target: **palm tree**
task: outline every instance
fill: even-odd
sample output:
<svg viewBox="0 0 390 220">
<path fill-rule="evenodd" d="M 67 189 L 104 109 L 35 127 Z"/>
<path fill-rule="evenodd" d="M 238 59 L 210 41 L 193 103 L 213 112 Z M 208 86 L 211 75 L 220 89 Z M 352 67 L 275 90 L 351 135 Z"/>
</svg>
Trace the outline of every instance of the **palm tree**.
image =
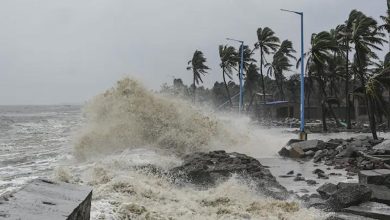
<svg viewBox="0 0 390 220">
<path fill-rule="evenodd" d="M 283 73 L 286 71 L 290 71 L 291 66 L 293 66 L 290 62 L 290 58 L 297 59 L 291 54 L 296 52 L 293 48 L 292 42 L 288 40 L 284 40 L 275 54 L 274 54 L 272 63 L 264 65 L 267 67 L 269 67 L 267 71 L 267 75 L 274 75 L 276 84 L 279 88 L 280 94 L 282 100 L 285 100 L 285 97 L 283 89 L 283 84 L 285 79 L 286 79 Z"/>
<path fill-rule="evenodd" d="M 277 36 L 276 38 L 274 31 L 268 27 L 263 28 L 258 28 L 257 32 L 257 36 L 258 40 L 255 44 L 255 48 L 258 48 L 260 51 L 260 73 L 262 81 L 263 99 L 265 100 L 266 99 L 265 94 L 266 93 L 265 88 L 264 78 L 263 69 L 265 62 L 265 55 L 269 55 L 270 53 L 274 52 L 278 49 L 280 40 Z"/>
<path fill-rule="evenodd" d="M 189 62 L 188 60 L 188 65 L 187 70 L 192 70 L 193 76 L 193 102 L 195 102 L 195 97 L 196 87 L 197 83 L 199 85 L 200 82 L 203 83 L 202 76 L 204 76 L 210 68 L 209 67 L 205 65 L 206 59 L 201 51 L 197 50 L 196 50 L 193 55 L 193 57 Z"/>
<path fill-rule="evenodd" d="M 248 106 L 247 111 L 249 111 L 253 103 L 254 98 L 256 93 L 255 92 L 257 89 L 260 76 L 257 70 L 258 70 L 257 66 L 253 63 L 249 65 L 248 70 L 246 75 L 245 88 L 245 89 L 249 91 L 250 101 Z"/>
<path fill-rule="evenodd" d="M 367 104 L 369 107 L 369 116 L 371 129 L 374 138 L 377 138 L 376 133 L 376 124 L 375 113 L 385 114 L 388 119 L 390 118 L 390 104 L 384 100 L 383 93 L 385 89 L 390 89 L 390 67 L 383 67 L 377 69 L 375 73 L 370 75 L 367 79 L 366 85 L 364 87 L 362 86 L 355 90 L 355 94 L 359 95 L 367 100 Z"/>
<path fill-rule="evenodd" d="M 308 76 L 314 78 L 319 84 L 319 90 L 321 95 L 322 117 L 323 130 L 327 132 L 326 117 L 326 113 L 329 108 L 331 114 L 335 117 L 336 121 L 338 121 L 333 112 L 331 104 L 327 102 L 326 81 L 325 69 L 328 62 L 331 59 L 332 55 L 331 51 L 335 51 L 338 49 L 336 43 L 332 37 L 329 32 L 324 31 L 317 34 L 312 34 L 311 41 L 311 48 L 308 52 L 304 53 L 307 58 L 307 71 L 309 71 Z M 300 57 L 297 63 L 297 68 L 299 67 L 299 63 L 302 62 Z"/>
<path fill-rule="evenodd" d="M 351 75 L 350 74 L 350 69 L 349 54 L 351 50 L 351 38 L 352 32 L 351 28 L 353 19 L 351 16 L 345 23 L 346 24 L 339 25 L 333 30 L 331 32 L 332 36 L 336 42 L 339 49 L 335 54 L 334 61 L 337 69 L 340 73 L 337 74 L 344 79 L 345 83 L 344 87 L 344 91 L 346 103 L 346 113 L 347 129 L 352 129 L 351 118 L 351 110 L 350 91 L 349 87 Z M 343 61 L 344 63 L 344 68 L 343 65 Z"/>
<path fill-rule="evenodd" d="M 252 57 L 254 49 L 252 50 L 246 45 L 242 46 L 244 47 L 243 62 L 244 60 L 243 67 L 244 71 L 248 71 L 250 65 L 254 62 L 256 62 L 257 61 L 253 58 Z M 239 47 L 237 55 L 235 61 L 236 59 L 237 66 L 239 67 L 241 60 L 241 47 Z M 237 70 L 238 72 L 238 69 Z"/>
<path fill-rule="evenodd" d="M 382 49 L 378 46 L 383 44 L 386 41 L 383 39 L 384 35 L 378 28 L 376 20 L 370 17 L 368 17 L 361 12 L 354 9 L 349 16 L 353 18 L 352 25 L 352 32 L 351 41 L 353 42 L 355 51 L 356 70 L 356 74 L 360 82 L 362 88 L 366 88 L 370 76 L 368 68 L 373 64 L 373 60 L 378 59 L 378 58 L 374 50 L 380 50 Z M 374 139 L 378 139 L 376 132 L 376 122 L 374 112 L 374 102 L 370 92 L 365 89 L 365 95 L 367 106 L 368 113 L 370 124 L 370 128 Z"/>
<path fill-rule="evenodd" d="M 232 79 L 232 70 L 237 64 L 236 59 L 238 55 L 234 47 L 232 46 L 223 45 L 219 45 L 219 51 L 220 61 L 221 59 L 220 67 L 222 68 L 223 74 L 223 79 L 225 87 L 231 107 L 233 106 L 230 93 L 226 81 L 226 75 L 231 81 Z"/>
<path fill-rule="evenodd" d="M 388 34 L 389 39 L 389 43 L 390 41 L 390 0 L 387 0 L 387 7 L 386 16 L 380 16 L 380 17 L 384 23 L 384 24 L 381 25 L 380 28 L 386 30 Z M 389 58 L 390 57 L 390 42 L 389 44 L 389 51 L 386 56 L 387 57 Z M 390 130 L 390 117 L 388 120 L 388 127 Z M 388 91 L 389 99 L 388 101 L 390 102 L 390 88 Z M 385 65 L 386 63 L 386 58 L 385 60 Z M 389 63 L 388 61 L 387 63 Z"/>
</svg>

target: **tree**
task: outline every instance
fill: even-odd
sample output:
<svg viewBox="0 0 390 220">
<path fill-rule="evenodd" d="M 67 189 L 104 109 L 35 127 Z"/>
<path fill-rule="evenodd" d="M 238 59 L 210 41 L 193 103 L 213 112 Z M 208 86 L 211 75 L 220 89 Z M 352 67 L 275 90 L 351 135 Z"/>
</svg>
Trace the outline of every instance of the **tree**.
<svg viewBox="0 0 390 220">
<path fill-rule="evenodd" d="M 265 88 L 264 77 L 263 70 L 265 63 L 265 55 L 268 55 L 277 50 L 279 46 L 280 41 L 278 37 L 276 37 L 274 31 L 268 27 L 263 28 L 258 28 L 257 32 L 257 36 L 258 40 L 255 44 L 255 48 L 259 49 L 260 53 L 260 73 L 262 82 L 263 98 L 265 102 L 265 98 L 266 100 L 265 93 L 266 93 Z"/>
<path fill-rule="evenodd" d="M 350 17 L 352 21 L 352 33 L 351 40 L 354 45 L 355 53 L 354 57 L 356 64 L 356 75 L 360 82 L 362 88 L 367 88 L 368 82 L 370 76 L 368 68 L 374 63 L 373 60 L 379 59 L 374 51 L 375 50 L 380 50 L 382 49 L 378 46 L 383 44 L 386 41 L 383 39 L 384 35 L 380 30 L 377 25 L 376 20 L 372 18 L 367 16 L 361 12 L 356 10 L 354 10 L 350 13 Z M 362 89 L 365 93 L 365 97 L 367 105 L 367 109 L 370 123 L 370 128 L 374 139 L 377 139 L 376 126 L 376 121 L 374 113 L 374 101 L 372 97 L 367 89 Z"/>
<path fill-rule="evenodd" d="M 386 16 L 382 16 L 380 17 L 384 23 L 379 28 L 386 30 L 387 34 L 388 32 L 389 42 L 390 42 L 390 0 L 387 0 L 387 7 Z M 389 51 L 386 56 L 388 58 L 390 58 L 390 43 L 389 44 Z M 388 93 L 389 99 L 388 101 L 390 102 L 390 89 L 388 89 Z M 390 130 L 390 117 L 388 120 L 388 127 Z M 386 57 L 385 59 L 385 65 L 386 65 Z M 389 61 L 389 59 L 387 59 L 387 61 Z M 387 62 L 388 63 L 390 62 Z"/>
<path fill-rule="evenodd" d="M 245 90 L 249 91 L 250 101 L 248 106 L 247 111 L 249 111 L 253 103 L 254 98 L 256 94 L 256 92 L 255 92 L 258 88 L 259 87 L 258 84 L 260 77 L 260 76 L 257 70 L 258 70 L 257 66 L 253 63 L 249 65 L 248 70 L 246 76 L 245 86 Z"/>
<path fill-rule="evenodd" d="M 201 51 L 196 50 L 193 55 L 193 57 L 189 62 L 188 60 L 188 65 L 187 70 L 192 70 L 193 76 L 193 102 L 195 102 L 195 97 L 196 87 L 197 83 L 199 85 L 200 82 L 203 83 L 202 76 L 204 76 L 210 68 L 209 67 L 205 65 L 206 61 L 206 59 Z"/>
<path fill-rule="evenodd" d="M 291 66 L 293 66 L 290 62 L 290 58 L 291 58 L 295 60 L 297 59 L 291 54 L 296 52 L 293 48 L 292 42 L 288 40 L 284 40 L 275 54 L 274 54 L 272 63 L 264 65 L 268 67 L 267 75 L 274 75 L 276 83 L 277 84 L 279 88 L 280 94 L 282 100 L 285 100 L 285 97 L 283 89 L 283 84 L 286 78 L 285 79 L 284 72 L 286 71 L 290 71 Z"/>
<path fill-rule="evenodd" d="M 237 52 L 234 47 L 225 45 L 219 45 L 219 51 L 220 61 L 221 59 L 220 67 L 222 68 L 224 85 L 227 93 L 229 102 L 231 107 L 233 106 L 230 93 L 228 87 L 226 80 L 226 75 L 231 81 L 232 79 L 232 70 L 237 64 L 236 60 L 238 55 Z"/>
<path fill-rule="evenodd" d="M 351 50 L 351 45 L 350 47 L 352 35 L 352 22 L 354 18 L 353 17 L 349 17 L 345 24 L 340 25 L 336 27 L 336 32 L 335 38 L 340 48 L 344 55 L 345 66 L 344 70 L 345 90 L 346 109 L 347 123 L 347 129 L 351 129 L 352 128 L 351 119 L 351 107 L 350 94 L 350 90 L 349 86 L 351 77 L 350 71 L 350 67 L 349 54 Z"/>
<path fill-rule="evenodd" d="M 311 49 L 303 55 L 307 58 L 307 65 L 308 77 L 314 78 L 319 84 L 319 90 L 321 97 L 322 116 L 322 120 L 323 130 L 327 131 L 326 117 L 328 110 L 335 117 L 336 121 L 338 121 L 334 114 L 331 104 L 327 101 L 326 82 L 325 68 L 332 56 L 331 51 L 335 51 L 338 49 L 336 43 L 332 37 L 329 32 L 324 31 L 317 34 L 312 34 L 311 41 Z M 301 57 L 297 63 L 297 68 L 299 67 L 299 63 L 302 62 Z"/>
</svg>

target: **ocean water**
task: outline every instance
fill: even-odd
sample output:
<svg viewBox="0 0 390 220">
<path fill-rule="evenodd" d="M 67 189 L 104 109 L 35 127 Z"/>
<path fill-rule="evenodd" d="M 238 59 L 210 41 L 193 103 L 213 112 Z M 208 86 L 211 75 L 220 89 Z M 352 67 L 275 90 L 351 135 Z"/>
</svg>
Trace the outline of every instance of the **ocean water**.
<svg viewBox="0 0 390 220">
<path fill-rule="evenodd" d="M 57 165 L 57 162 L 71 156 L 71 143 L 72 129 L 75 129 L 81 122 L 81 106 L 0 106 L 0 194 L 10 191 L 23 185 L 29 180 L 39 177 L 50 177 L 52 172 Z"/>
<path fill-rule="evenodd" d="M 162 169 L 168 169 L 181 164 L 181 155 L 197 151 L 222 150 L 244 153 L 257 158 L 265 165 L 270 165 L 274 176 L 288 171 L 290 165 L 296 169 L 307 169 L 295 161 L 279 163 L 281 159 L 275 154 L 288 140 L 297 136 L 285 129 L 261 127 L 251 123 L 249 118 L 232 114 L 217 113 L 210 109 L 194 106 L 190 103 L 150 92 L 138 82 L 126 77 L 111 89 L 95 97 L 84 106 L 0 106 L 0 194 L 16 189 L 32 179 L 42 177 L 78 184 L 84 184 L 93 186 L 92 219 L 287 219 L 323 219 L 328 215 L 313 209 L 305 209 L 297 200 L 279 201 L 269 198 L 252 189 L 251 184 L 244 184 L 239 178 L 234 176 L 228 181 L 213 188 L 200 190 L 191 186 L 179 186 L 172 184 L 169 178 L 136 167 L 144 165 L 153 165 Z M 317 134 L 311 138 L 328 139 L 334 137 L 355 136 L 359 134 L 341 134 L 326 136 Z"/>
</svg>

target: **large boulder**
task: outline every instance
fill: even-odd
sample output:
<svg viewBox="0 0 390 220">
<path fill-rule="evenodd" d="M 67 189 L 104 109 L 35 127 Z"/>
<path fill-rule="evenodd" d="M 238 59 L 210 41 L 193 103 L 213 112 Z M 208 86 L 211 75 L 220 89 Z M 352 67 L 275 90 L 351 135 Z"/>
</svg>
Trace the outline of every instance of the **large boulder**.
<svg viewBox="0 0 390 220">
<path fill-rule="evenodd" d="M 372 194 L 372 190 L 366 186 L 364 185 L 353 183 L 339 183 L 337 186 L 337 191 L 332 194 L 327 201 L 328 204 L 331 209 L 335 211 L 339 211 L 344 208 L 361 204 L 361 203 L 366 202 L 370 200 Z"/>
<path fill-rule="evenodd" d="M 309 140 L 305 141 L 298 142 L 291 144 L 291 147 L 298 147 L 304 151 L 304 152 L 312 150 L 313 151 L 321 150 L 321 149 L 325 148 L 325 143 L 323 141 L 319 140 Z"/>
<path fill-rule="evenodd" d="M 361 204 L 358 206 L 353 206 L 343 209 L 343 211 L 349 213 L 356 214 L 360 216 L 364 216 L 369 218 L 376 219 L 386 220 L 390 219 L 390 206 L 384 204 L 372 202 L 368 202 Z"/>
<path fill-rule="evenodd" d="M 316 153 L 315 152 L 326 147 L 325 143 L 323 141 L 317 140 L 300 141 L 298 140 L 292 139 L 287 143 L 285 147 L 284 147 L 279 151 L 279 155 L 286 157 L 297 158 L 301 158 L 307 156 L 312 156 Z"/>
<path fill-rule="evenodd" d="M 381 143 L 373 147 L 374 150 L 381 150 L 385 152 L 386 154 L 390 154 L 390 140 L 386 140 Z"/>
<path fill-rule="evenodd" d="M 390 170 L 386 169 L 378 169 L 374 170 L 370 170 L 360 171 L 359 174 L 359 183 L 362 184 L 367 185 L 373 192 L 372 196 L 372 200 L 382 202 L 390 205 Z"/>
<path fill-rule="evenodd" d="M 337 185 L 336 185 L 332 183 L 325 183 L 317 189 L 317 191 L 323 199 L 327 199 L 332 195 L 337 192 L 338 188 Z"/>
<path fill-rule="evenodd" d="M 184 157 L 183 164 L 170 170 L 170 173 L 182 182 L 188 182 L 203 187 L 212 186 L 226 180 L 235 174 L 241 177 L 245 180 L 249 180 L 254 182 L 258 190 L 271 197 L 281 199 L 287 198 L 288 194 L 287 190 L 276 181 L 276 179 L 266 167 L 265 167 L 256 159 L 243 154 L 235 153 L 227 153 L 224 151 L 212 151 L 214 152 L 205 153 L 201 152 L 190 154 Z"/>
</svg>

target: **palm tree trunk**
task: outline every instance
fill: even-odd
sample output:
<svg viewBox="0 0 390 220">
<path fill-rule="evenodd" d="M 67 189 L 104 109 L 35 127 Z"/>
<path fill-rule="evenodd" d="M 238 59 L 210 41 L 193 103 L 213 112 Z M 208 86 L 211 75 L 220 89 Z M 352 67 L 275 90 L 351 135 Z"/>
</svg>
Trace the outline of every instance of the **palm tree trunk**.
<svg viewBox="0 0 390 220">
<path fill-rule="evenodd" d="M 311 111 L 310 106 L 311 108 L 310 104 L 310 100 L 311 92 L 309 88 L 307 91 L 307 103 L 308 109 L 307 114 L 307 118 L 310 119 L 310 113 Z"/>
<path fill-rule="evenodd" d="M 323 88 L 324 85 L 323 84 L 322 80 L 319 79 L 320 87 L 321 87 L 320 90 L 322 113 L 322 120 L 323 130 L 324 132 L 328 131 L 327 125 L 326 122 L 326 116 L 327 112 L 325 102 L 326 104 L 326 97 L 325 92 Z"/>
<path fill-rule="evenodd" d="M 373 139 L 377 140 L 378 138 L 376 128 L 376 121 L 374 113 L 374 108 L 372 100 L 370 96 L 366 94 L 367 104 L 368 115 L 369 117 L 370 127 L 373 137 Z"/>
<path fill-rule="evenodd" d="M 285 95 L 283 89 L 283 78 L 281 78 L 280 85 L 281 92 L 282 100 L 285 101 Z"/>
<path fill-rule="evenodd" d="M 372 133 L 374 139 L 378 139 L 376 131 L 376 125 L 375 116 L 373 112 L 373 107 L 374 107 L 371 99 L 367 93 L 365 92 L 368 117 L 369 119 L 370 129 Z M 358 64 L 358 68 L 359 68 L 358 72 L 362 87 L 365 88 L 365 82 L 363 70 L 361 63 L 359 50 L 356 50 L 356 55 Z"/>
<path fill-rule="evenodd" d="M 262 80 L 263 97 L 263 101 L 266 102 L 265 84 L 264 80 L 263 69 L 263 49 L 264 48 L 260 47 L 260 73 Z"/>
<path fill-rule="evenodd" d="M 346 61 L 346 72 L 345 89 L 346 107 L 347 126 L 347 129 L 351 129 L 352 128 L 351 121 L 351 111 L 350 107 L 349 92 L 349 44 L 347 41 Z"/>
<path fill-rule="evenodd" d="M 390 115 L 388 115 L 388 128 L 390 131 Z M 388 99 L 389 103 L 390 105 L 390 87 L 389 89 L 388 94 L 389 98 L 388 96 L 389 100 Z"/>
<path fill-rule="evenodd" d="M 195 79 L 196 76 L 194 72 L 193 77 L 193 87 L 194 85 L 193 94 L 193 103 L 195 103 L 196 95 L 195 97 L 196 93 L 196 83 L 195 85 L 196 77 Z"/>
<path fill-rule="evenodd" d="M 226 91 L 228 96 L 229 102 L 231 107 L 233 107 L 233 106 L 229 90 L 226 82 L 225 75 L 225 70 L 223 67 L 223 79 Z"/>
<path fill-rule="evenodd" d="M 254 93 L 253 95 L 253 91 L 251 88 L 250 93 L 250 98 L 251 96 L 250 100 L 247 110 L 249 112 L 251 108 L 252 104 L 253 106 L 253 102 L 255 95 Z"/>
<path fill-rule="evenodd" d="M 328 130 L 326 122 L 326 112 L 327 114 L 326 107 L 324 102 L 323 100 L 321 104 L 322 110 L 322 119 L 323 131 L 325 132 L 329 131 Z"/>
</svg>

